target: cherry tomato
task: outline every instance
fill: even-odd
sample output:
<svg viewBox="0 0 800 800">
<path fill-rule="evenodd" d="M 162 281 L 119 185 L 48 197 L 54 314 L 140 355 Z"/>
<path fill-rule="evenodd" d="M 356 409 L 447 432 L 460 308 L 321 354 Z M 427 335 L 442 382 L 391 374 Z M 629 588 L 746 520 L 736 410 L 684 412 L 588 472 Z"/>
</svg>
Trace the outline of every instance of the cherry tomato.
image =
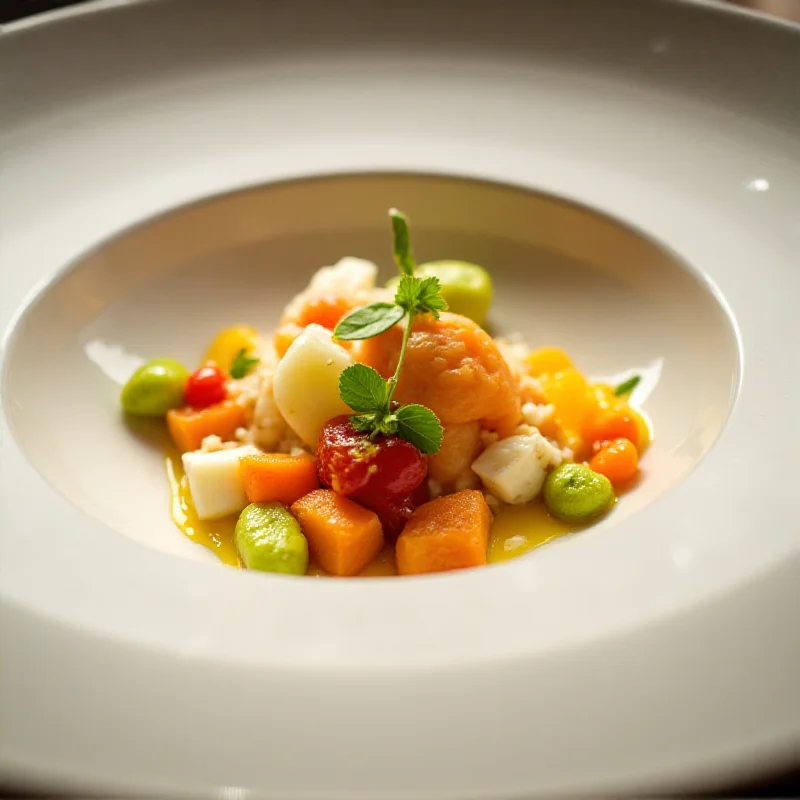
<svg viewBox="0 0 800 800">
<path fill-rule="evenodd" d="M 204 408 L 222 402 L 226 397 L 226 378 L 220 370 L 212 366 L 205 366 L 192 373 L 187 380 L 184 392 L 184 398 L 186 403 L 194 408 Z"/>
<path fill-rule="evenodd" d="M 372 440 L 365 434 L 354 430 L 347 416 L 340 416 L 329 421 L 323 428 L 317 452 L 318 476 L 321 483 L 374 511 L 380 518 L 387 536 L 399 533 L 416 506 L 427 500 L 427 463 L 421 453 L 410 443 L 395 436 L 378 436 Z"/>
</svg>

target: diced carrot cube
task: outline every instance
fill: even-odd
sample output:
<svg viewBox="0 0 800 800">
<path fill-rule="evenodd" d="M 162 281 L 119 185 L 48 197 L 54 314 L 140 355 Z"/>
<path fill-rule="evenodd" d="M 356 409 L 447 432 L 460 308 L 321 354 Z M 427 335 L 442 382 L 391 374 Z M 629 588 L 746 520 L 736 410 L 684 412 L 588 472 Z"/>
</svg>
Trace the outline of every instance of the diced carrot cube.
<svg viewBox="0 0 800 800">
<path fill-rule="evenodd" d="M 288 506 L 319 487 L 317 476 L 315 459 L 307 454 L 294 456 L 283 454 L 260 454 L 241 457 L 240 473 L 245 491 L 249 502 L 280 502 Z"/>
<path fill-rule="evenodd" d="M 303 308 L 296 322 L 302 327 L 312 324 L 318 324 L 333 331 L 338 322 L 353 308 L 352 301 L 343 297 L 331 296 L 309 300 Z"/>
<path fill-rule="evenodd" d="M 237 429 L 245 424 L 245 411 L 241 406 L 231 400 L 201 409 L 186 408 L 172 409 L 167 412 L 167 424 L 170 435 L 181 452 L 193 451 L 199 449 L 204 438 L 214 434 L 225 440 L 233 439 Z"/>
<path fill-rule="evenodd" d="M 292 512 L 298 520 L 308 541 L 312 557 L 332 576 L 353 576 L 359 573 L 376 557 L 383 547 L 383 533 L 380 521 L 376 514 L 331 490 L 318 489 L 297 500 L 291 507 Z"/>
<path fill-rule="evenodd" d="M 482 493 L 476 490 L 464 490 L 438 498 L 416 509 L 398 538 L 396 546 L 397 571 L 402 575 L 429 573 L 480 566 L 486 564 L 488 539 L 492 519 L 490 510 Z"/>
</svg>

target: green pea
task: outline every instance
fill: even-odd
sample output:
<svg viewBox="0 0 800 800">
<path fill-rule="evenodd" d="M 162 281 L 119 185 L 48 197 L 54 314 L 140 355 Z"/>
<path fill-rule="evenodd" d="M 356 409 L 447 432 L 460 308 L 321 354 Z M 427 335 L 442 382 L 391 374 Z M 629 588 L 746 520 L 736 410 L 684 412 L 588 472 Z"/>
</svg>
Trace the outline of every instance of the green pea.
<svg viewBox="0 0 800 800">
<path fill-rule="evenodd" d="M 135 371 L 123 388 L 121 394 L 121 403 L 124 410 L 130 414 L 149 416 L 164 416 L 169 409 L 183 405 L 184 387 L 189 374 L 186 368 L 175 359 L 157 359 L 147 363 Z"/>
<path fill-rule="evenodd" d="M 235 526 L 234 540 L 240 559 L 246 568 L 266 572 L 305 575 L 309 557 L 307 541 L 297 521 L 284 505 L 278 502 L 269 503 L 252 503 L 243 510 Z"/>
<path fill-rule="evenodd" d="M 594 472 L 586 464 L 566 463 L 553 470 L 547 477 L 544 487 L 544 500 L 548 509 L 553 515 L 566 522 L 581 522 L 588 521 L 607 510 L 614 501 L 614 493 L 612 485 L 606 477 Z"/>
<path fill-rule="evenodd" d="M 462 261 L 436 261 L 419 265 L 415 271 L 415 275 L 420 278 L 435 277 L 440 281 L 442 295 L 448 304 L 450 311 L 468 317 L 481 326 L 485 325 L 486 320 L 493 296 L 493 288 L 490 275 L 485 269 L 473 263 Z M 388 288 L 395 289 L 399 278 L 394 278 L 387 284 Z"/>
</svg>

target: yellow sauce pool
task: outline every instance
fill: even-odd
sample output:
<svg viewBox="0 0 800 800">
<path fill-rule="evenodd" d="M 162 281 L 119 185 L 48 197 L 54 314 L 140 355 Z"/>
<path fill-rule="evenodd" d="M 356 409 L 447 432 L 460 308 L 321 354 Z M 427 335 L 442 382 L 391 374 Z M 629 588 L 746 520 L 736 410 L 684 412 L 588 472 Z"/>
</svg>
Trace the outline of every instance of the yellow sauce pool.
<svg viewBox="0 0 800 800">
<path fill-rule="evenodd" d="M 189 539 L 213 551 L 223 563 L 230 566 L 239 567 L 240 563 L 234 543 L 234 530 L 238 515 L 234 515 L 213 521 L 199 519 L 193 505 L 187 479 L 185 475 L 180 454 L 175 451 L 168 451 L 165 460 L 171 495 L 171 515 L 175 524 Z"/>
<path fill-rule="evenodd" d="M 491 531 L 488 554 L 489 563 L 501 562 L 517 557 L 558 537 L 576 530 L 578 526 L 559 521 L 550 515 L 541 500 L 527 505 L 515 506 L 504 506 L 496 511 Z"/>
<path fill-rule="evenodd" d="M 519 556 L 560 536 L 578 529 L 579 527 L 561 522 L 550 516 L 541 501 L 529 505 L 501 507 L 496 513 L 490 536 L 488 563 L 500 562 Z M 188 538 L 212 551 L 224 564 L 235 567 L 241 566 L 234 543 L 234 532 L 237 515 L 211 521 L 200 520 L 195 512 L 180 456 L 177 451 L 169 450 L 165 459 L 171 494 L 171 515 L 175 524 Z M 377 577 L 397 575 L 393 546 L 387 546 L 372 563 L 361 572 L 359 577 Z M 308 575 L 319 577 L 328 575 L 313 561 L 309 564 Z"/>
</svg>

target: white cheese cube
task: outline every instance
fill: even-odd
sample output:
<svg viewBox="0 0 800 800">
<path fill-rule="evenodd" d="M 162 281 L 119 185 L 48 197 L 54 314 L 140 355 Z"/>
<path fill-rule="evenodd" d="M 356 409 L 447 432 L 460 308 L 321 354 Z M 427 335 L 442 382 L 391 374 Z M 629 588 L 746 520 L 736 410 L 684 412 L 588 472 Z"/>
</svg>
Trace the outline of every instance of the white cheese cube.
<svg viewBox="0 0 800 800">
<path fill-rule="evenodd" d="M 331 331 L 319 325 L 310 324 L 290 346 L 278 365 L 273 378 L 273 388 L 274 400 L 281 415 L 302 440 L 312 448 L 316 448 L 322 427 L 329 420 L 338 415 L 351 413 L 349 407 L 341 400 L 339 392 L 339 375 L 354 362 L 349 353 L 333 341 Z"/>
<path fill-rule="evenodd" d="M 511 436 L 491 444 L 472 464 L 472 469 L 480 478 L 485 487 L 495 496 L 502 501 L 509 504 L 520 504 L 530 502 L 540 493 L 545 479 L 547 467 L 559 464 L 561 460 L 560 451 L 538 432 L 534 430 L 531 434 Z"/>
<path fill-rule="evenodd" d="M 183 453 L 182 460 L 193 502 L 199 518 L 203 520 L 219 518 L 239 512 L 244 509 L 248 502 L 240 476 L 240 460 L 242 456 L 256 454 L 260 452 L 253 444 L 207 452 L 199 451 Z"/>
</svg>

